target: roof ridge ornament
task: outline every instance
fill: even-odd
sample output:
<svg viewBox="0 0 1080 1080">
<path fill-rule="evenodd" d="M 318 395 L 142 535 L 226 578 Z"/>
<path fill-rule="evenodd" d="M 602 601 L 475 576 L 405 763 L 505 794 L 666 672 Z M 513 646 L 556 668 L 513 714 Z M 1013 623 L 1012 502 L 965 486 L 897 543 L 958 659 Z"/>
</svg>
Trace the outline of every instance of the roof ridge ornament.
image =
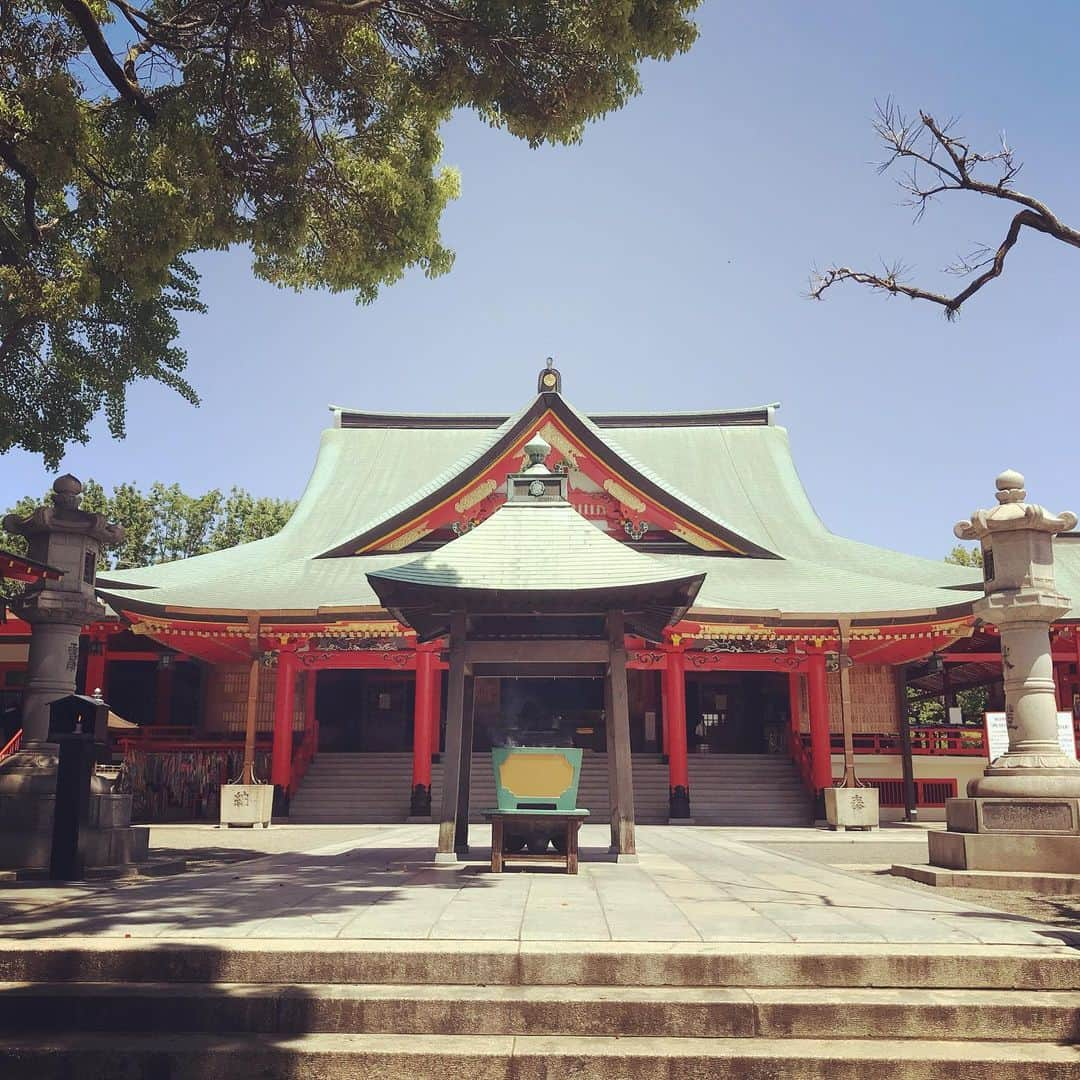
<svg viewBox="0 0 1080 1080">
<path fill-rule="evenodd" d="M 562 395 L 562 380 L 561 373 L 554 366 L 554 361 L 552 357 L 547 357 L 545 368 L 541 371 L 538 377 L 537 394 L 552 393 Z"/>
</svg>

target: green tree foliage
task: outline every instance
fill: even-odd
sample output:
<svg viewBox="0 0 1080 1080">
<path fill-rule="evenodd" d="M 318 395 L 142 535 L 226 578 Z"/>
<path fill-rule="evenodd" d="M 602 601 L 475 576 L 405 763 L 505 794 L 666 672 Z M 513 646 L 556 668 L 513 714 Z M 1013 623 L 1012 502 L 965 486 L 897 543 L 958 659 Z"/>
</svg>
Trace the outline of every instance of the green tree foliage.
<svg viewBox="0 0 1080 1080">
<path fill-rule="evenodd" d="M 967 567 L 981 568 L 984 564 L 981 547 L 967 547 L 961 544 L 956 544 L 945 558 L 945 562 Z"/>
<path fill-rule="evenodd" d="M 109 496 L 94 479 L 85 483 L 81 508 L 103 514 L 126 528 L 123 543 L 102 553 L 100 569 L 125 569 L 186 558 L 274 535 L 287 523 L 296 502 L 254 496 L 234 486 L 227 495 L 216 489 L 199 496 L 185 494 L 177 485 L 153 484 L 145 494 L 132 484 L 119 484 Z M 0 548 L 22 555 L 26 550 L 25 539 L 0 531 Z M 43 501 L 51 501 L 51 493 L 42 499 L 25 496 L 9 512 L 25 515 Z"/>
<path fill-rule="evenodd" d="M 413 266 L 433 276 L 449 270 L 453 257 L 439 239 L 439 216 L 458 189 L 457 174 L 441 165 L 440 125 L 456 110 L 469 109 L 530 144 L 576 142 L 587 122 L 621 106 L 640 90 L 638 68 L 645 59 L 668 59 L 690 47 L 697 32 L 688 17 L 700 0 L 5 0 L 0 6 L 0 453 L 19 445 L 55 464 L 69 441 L 87 441 L 87 424 L 103 408 L 113 436 L 123 435 L 126 387 L 136 379 L 156 379 L 195 403 L 197 394 L 183 378 L 186 356 L 176 344 L 178 312 L 201 310 L 190 254 L 247 244 L 257 276 L 281 286 L 351 292 L 364 303 Z"/>
</svg>

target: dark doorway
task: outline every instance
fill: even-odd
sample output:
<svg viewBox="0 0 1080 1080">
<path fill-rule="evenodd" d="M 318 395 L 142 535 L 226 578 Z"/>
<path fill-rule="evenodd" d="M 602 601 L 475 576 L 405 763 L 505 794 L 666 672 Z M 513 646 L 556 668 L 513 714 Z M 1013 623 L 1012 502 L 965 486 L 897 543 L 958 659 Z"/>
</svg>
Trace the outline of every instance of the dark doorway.
<svg viewBox="0 0 1080 1080">
<path fill-rule="evenodd" d="M 391 672 L 352 670 L 320 671 L 316 693 L 316 707 L 319 724 L 319 750 L 323 752 L 406 752 L 412 750 L 414 691 L 414 678 Z"/>
<path fill-rule="evenodd" d="M 605 733 L 603 723 L 603 679 L 587 677 L 535 677 L 505 678 L 476 678 L 474 691 L 475 709 L 474 750 L 485 751 L 494 746 L 519 745 L 577 746 L 588 749 L 605 750 Z"/>
<path fill-rule="evenodd" d="M 786 752 L 789 702 L 786 675 L 763 672 L 712 672 L 687 675 L 686 700 L 688 747 L 690 753 L 762 754 Z"/>
</svg>

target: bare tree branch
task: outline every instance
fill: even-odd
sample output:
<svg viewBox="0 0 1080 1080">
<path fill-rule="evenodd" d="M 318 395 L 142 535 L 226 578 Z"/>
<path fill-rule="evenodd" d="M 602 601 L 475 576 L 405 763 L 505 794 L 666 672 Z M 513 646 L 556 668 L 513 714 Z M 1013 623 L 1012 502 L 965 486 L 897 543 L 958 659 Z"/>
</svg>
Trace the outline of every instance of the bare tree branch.
<svg viewBox="0 0 1080 1080">
<path fill-rule="evenodd" d="M 888 151 L 888 157 L 877 166 L 880 174 L 902 159 L 910 163 L 910 170 L 897 182 L 916 211 L 915 222 L 920 221 L 931 201 L 947 191 L 967 191 L 1021 205 L 1022 209 L 1012 218 L 1006 236 L 996 249 L 984 245 L 944 269 L 948 272 L 965 276 L 979 274 L 961 291 L 952 297 L 904 283 L 901 267 L 885 267 L 882 273 L 856 271 L 844 266 L 833 266 L 811 278 L 809 296 L 820 300 L 827 289 L 841 282 L 852 281 L 886 293 L 924 300 L 941 305 L 947 318 L 954 318 L 965 301 L 1003 272 L 1006 258 L 1025 226 L 1080 249 L 1080 232 L 1062 222 L 1044 202 L 1014 189 L 1012 184 L 1022 167 L 1003 134 L 1000 149 L 991 153 L 976 152 L 967 141 L 953 134 L 954 120 L 940 123 L 927 113 L 920 110 L 917 120 L 911 120 L 890 100 L 878 104 L 874 129 Z M 978 171 L 987 166 L 998 169 L 996 179 L 985 180 Z"/>
</svg>

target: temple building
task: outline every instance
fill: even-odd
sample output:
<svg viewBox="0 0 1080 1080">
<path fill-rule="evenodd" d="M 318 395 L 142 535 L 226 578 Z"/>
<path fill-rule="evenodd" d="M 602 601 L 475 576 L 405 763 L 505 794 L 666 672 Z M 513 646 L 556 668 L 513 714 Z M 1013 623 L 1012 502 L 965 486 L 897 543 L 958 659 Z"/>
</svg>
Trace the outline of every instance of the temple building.
<svg viewBox="0 0 1080 1080">
<path fill-rule="evenodd" d="M 667 589 L 651 618 L 646 597 L 627 619 L 624 642 L 637 820 L 738 824 L 806 824 L 813 819 L 815 798 L 841 774 L 855 754 L 859 778 L 880 788 L 885 816 L 903 814 L 903 761 L 908 761 L 907 789 L 923 807 L 939 807 L 986 763 L 980 744 L 943 729 L 936 745 L 908 747 L 907 686 L 948 697 L 967 685 L 1000 685 L 1000 655 L 992 629 L 976 626 L 970 606 L 982 593 L 977 570 L 906 555 L 836 536 L 820 521 L 797 475 L 786 430 L 775 423 L 775 407 L 678 413 L 582 414 L 563 396 L 559 371 L 541 371 L 536 395 L 515 415 L 394 415 L 335 408 L 305 491 L 288 525 L 274 537 L 170 564 L 99 573 L 98 592 L 117 617 L 87 628 L 81 674 L 87 691 L 101 688 L 115 710 L 144 725 L 128 751 L 159 771 L 142 779 L 147 792 L 198 790 L 186 811 L 205 814 L 215 784 L 239 772 L 239 747 L 250 717 L 259 736 L 254 770 L 279 788 L 279 810 L 298 822 L 427 819 L 442 783 L 448 664 L 444 622 L 413 596 L 408 628 L 380 598 L 422 580 L 404 567 L 422 567 L 424 581 L 453 586 L 455 574 L 514 592 L 520 617 L 530 588 L 550 593 L 566 577 L 583 596 L 639 585 Z M 607 709 L 603 681 L 589 663 L 563 663 L 553 674 L 532 662 L 527 651 L 476 676 L 471 690 L 473 751 L 520 742 L 584 747 L 581 805 L 606 814 Z M 543 470 L 561 479 L 564 500 L 588 527 L 552 533 L 546 574 L 515 559 L 510 525 L 469 535 L 498 512 L 539 445 Z M 1055 627 L 1054 646 L 1061 708 L 1071 708 L 1078 690 L 1079 609 Z M 1058 586 L 1080 604 L 1080 541 L 1058 537 Z M 571 593 L 562 612 L 545 606 L 545 633 L 566 639 L 580 614 Z M 491 805 L 490 769 L 472 769 L 473 806 Z M 619 546 L 589 544 L 594 528 Z"/>
</svg>

